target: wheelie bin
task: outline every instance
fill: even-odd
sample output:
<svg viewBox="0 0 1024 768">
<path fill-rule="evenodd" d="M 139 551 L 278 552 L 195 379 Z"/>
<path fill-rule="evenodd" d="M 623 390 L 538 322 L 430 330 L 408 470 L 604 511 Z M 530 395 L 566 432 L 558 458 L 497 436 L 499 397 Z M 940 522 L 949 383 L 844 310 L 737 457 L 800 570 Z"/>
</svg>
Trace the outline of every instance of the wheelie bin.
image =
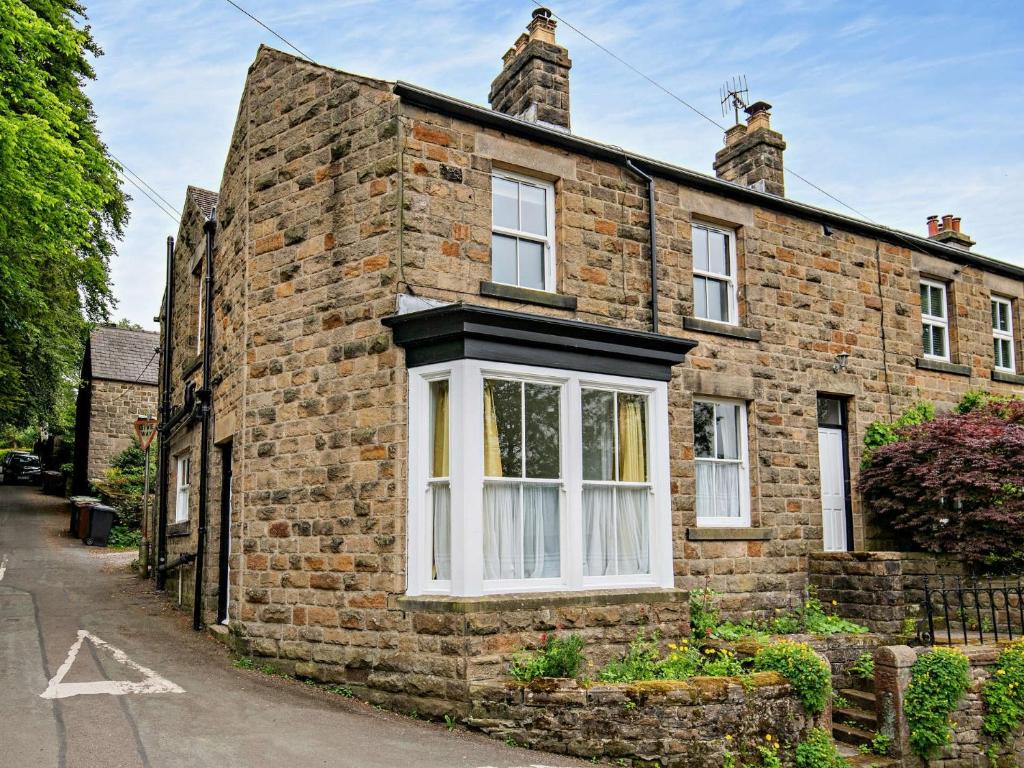
<svg viewBox="0 0 1024 768">
<path fill-rule="evenodd" d="M 88 518 L 88 529 L 83 540 L 86 545 L 106 546 L 107 542 L 116 514 L 116 509 L 99 503 L 89 507 Z"/>
<path fill-rule="evenodd" d="M 74 537 L 78 538 L 82 538 L 79 526 L 79 520 L 82 509 L 101 502 L 98 498 L 80 495 L 76 495 L 69 498 L 70 512 L 70 517 L 69 534 Z"/>
</svg>

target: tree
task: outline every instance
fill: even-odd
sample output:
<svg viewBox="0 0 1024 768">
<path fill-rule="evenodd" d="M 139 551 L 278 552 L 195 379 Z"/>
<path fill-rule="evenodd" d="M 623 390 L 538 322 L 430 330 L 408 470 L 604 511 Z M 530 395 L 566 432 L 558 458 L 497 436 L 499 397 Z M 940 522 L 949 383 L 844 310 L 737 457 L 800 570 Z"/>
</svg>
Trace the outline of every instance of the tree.
<svg viewBox="0 0 1024 768">
<path fill-rule="evenodd" d="M 901 429 L 900 440 L 874 449 L 860 477 L 860 487 L 869 510 L 924 551 L 954 553 L 973 566 L 986 569 L 1017 568 L 1024 564 L 1024 400 L 987 402 L 962 413 L 950 413 Z"/>
<path fill-rule="evenodd" d="M 99 137 L 92 105 L 82 89 L 86 80 L 96 77 L 88 57 L 102 55 L 84 21 L 84 7 L 74 0 L 0 0 L 0 177 L 0 424 L 26 425 L 35 422 L 56 420 L 57 413 L 72 395 L 89 323 L 106 319 L 112 302 L 107 266 L 128 219 L 127 200 L 117 176 L 118 166 L 112 161 Z"/>
</svg>

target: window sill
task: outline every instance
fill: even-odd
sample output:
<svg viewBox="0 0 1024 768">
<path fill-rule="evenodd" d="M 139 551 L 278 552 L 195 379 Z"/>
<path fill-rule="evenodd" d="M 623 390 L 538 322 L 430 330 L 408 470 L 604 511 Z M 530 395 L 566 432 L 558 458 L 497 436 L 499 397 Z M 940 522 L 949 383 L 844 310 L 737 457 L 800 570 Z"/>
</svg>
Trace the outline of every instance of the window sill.
<svg viewBox="0 0 1024 768">
<path fill-rule="evenodd" d="M 761 331 L 756 329 L 742 327 L 714 321 L 691 317 L 683 317 L 683 328 L 687 330 L 708 333 L 733 338 L 754 341 L 760 341 L 762 336 Z"/>
<path fill-rule="evenodd" d="M 577 307 L 577 301 L 576 297 L 504 284 L 482 281 L 480 285 L 480 295 L 560 309 L 575 311 Z"/>
<path fill-rule="evenodd" d="M 734 527 L 687 527 L 687 539 L 691 541 L 762 541 L 771 540 L 774 536 L 774 528 Z"/>
<path fill-rule="evenodd" d="M 167 526 L 167 530 L 166 535 L 170 538 L 185 537 L 190 535 L 191 531 L 189 521 L 184 521 L 182 522 L 174 523 Z"/>
<path fill-rule="evenodd" d="M 477 597 L 456 597 L 445 595 L 401 596 L 393 599 L 395 608 L 405 611 L 421 611 L 465 614 L 480 612 L 495 612 L 544 609 L 565 606 L 604 606 L 630 604 L 641 602 L 645 604 L 686 602 L 689 593 L 683 590 L 652 587 L 616 590 L 586 590 L 571 592 L 537 593 L 497 595 L 489 595 Z"/>
<path fill-rule="evenodd" d="M 1018 385 L 1024 385 L 1024 375 L 997 370 L 993 370 L 991 374 L 991 379 L 996 382 L 1000 382 Z"/>
<path fill-rule="evenodd" d="M 961 376 L 970 376 L 972 372 L 970 366 L 919 357 L 916 360 L 916 367 L 919 369 Z"/>
</svg>

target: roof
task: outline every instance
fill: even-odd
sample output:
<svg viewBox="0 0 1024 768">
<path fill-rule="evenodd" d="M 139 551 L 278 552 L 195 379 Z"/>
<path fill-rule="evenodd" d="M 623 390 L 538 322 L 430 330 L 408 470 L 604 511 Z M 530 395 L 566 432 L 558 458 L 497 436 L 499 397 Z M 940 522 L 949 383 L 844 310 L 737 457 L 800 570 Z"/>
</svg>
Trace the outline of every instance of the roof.
<svg viewBox="0 0 1024 768">
<path fill-rule="evenodd" d="M 187 188 L 187 195 L 193 200 L 200 210 L 204 218 L 208 219 L 211 217 L 213 209 L 217 204 L 219 196 L 217 192 L 190 185 Z"/>
<path fill-rule="evenodd" d="M 86 352 L 85 368 L 92 378 L 153 385 L 157 385 L 159 364 L 157 352 L 159 345 L 159 333 L 132 330 L 103 326 L 92 330 Z"/>
</svg>

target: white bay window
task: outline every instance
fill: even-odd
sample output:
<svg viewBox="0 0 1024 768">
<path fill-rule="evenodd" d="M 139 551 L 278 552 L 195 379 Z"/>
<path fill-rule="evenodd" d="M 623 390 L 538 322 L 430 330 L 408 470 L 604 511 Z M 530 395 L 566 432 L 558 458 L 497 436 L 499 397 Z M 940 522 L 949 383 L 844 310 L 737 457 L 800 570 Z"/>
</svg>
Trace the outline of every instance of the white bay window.
<svg viewBox="0 0 1024 768">
<path fill-rule="evenodd" d="M 409 482 L 409 594 L 481 595 L 486 593 L 578 590 L 587 588 L 672 585 L 667 428 L 667 386 L 665 382 L 465 359 L 410 369 Z"/>
</svg>

